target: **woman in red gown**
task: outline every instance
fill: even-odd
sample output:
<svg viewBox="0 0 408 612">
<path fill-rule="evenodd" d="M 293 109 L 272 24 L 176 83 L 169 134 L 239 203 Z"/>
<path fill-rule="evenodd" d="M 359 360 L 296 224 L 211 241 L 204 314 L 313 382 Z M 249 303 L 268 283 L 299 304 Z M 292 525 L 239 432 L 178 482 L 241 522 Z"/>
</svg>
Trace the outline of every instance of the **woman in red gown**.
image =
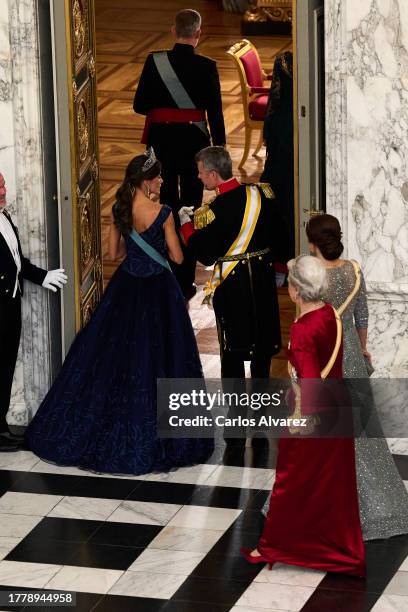
<svg viewBox="0 0 408 612">
<path fill-rule="evenodd" d="M 359 515 L 353 438 L 299 438 L 282 438 L 279 443 L 275 482 L 272 493 L 269 510 L 262 535 L 255 550 L 242 549 L 244 555 L 250 563 L 268 562 L 271 566 L 275 561 L 324 571 L 345 573 L 357 576 L 365 576 L 365 556 Z M 342 358 L 341 325 L 332 306 L 319 300 L 326 286 L 326 272 L 318 259 L 310 256 L 302 256 L 289 262 L 289 292 L 291 299 L 300 307 L 300 315 L 291 327 L 289 356 L 291 376 L 298 381 L 301 390 L 302 379 L 342 378 Z M 301 397 L 302 416 L 313 411 L 309 398 Z"/>
</svg>

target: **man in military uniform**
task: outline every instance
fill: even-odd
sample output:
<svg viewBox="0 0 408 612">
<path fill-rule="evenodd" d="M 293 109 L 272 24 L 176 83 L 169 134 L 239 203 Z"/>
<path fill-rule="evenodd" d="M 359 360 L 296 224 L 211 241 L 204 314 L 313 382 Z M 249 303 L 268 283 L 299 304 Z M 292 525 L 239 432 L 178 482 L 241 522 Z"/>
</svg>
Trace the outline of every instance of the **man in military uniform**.
<svg viewBox="0 0 408 612">
<path fill-rule="evenodd" d="M 198 177 L 194 156 L 197 152 L 210 144 L 210 132 L 213 145 L 225 145 L 225 133 L 219 77 L 215 61 L 194 52 L 201 34 L 201 15 L 196 11 L 187 8 L 177 13 L 172 31 L 176 38 L 176 43 L 171 50 L 150 53 L 146 60 L 135 96 L 133 108 L 135 112 L 146 116 L 145 128 L 142 142 L 154 148 L 157 157 L 162 164 L 162 175 L 161 202 L 172 207 L 178 224 L 177 211 L 184 205 L 197 207 L 202 204 L 203 186 Z M 188 261 L 175 271 L 184 293 L 188 298 L 194 281 L 195 262 Z"/>
<path fill-rule="evenodd" d="M 281 343 L 279 313 L 273 256 L 284 256 L 285 242 L 277 204 L 270 186 L 266 184 L 252 185 L 240 184 L 232 175 L 232 161 L 227 151 L 222 147 L 208 147 L 198 153 L 196 157 L 200 178 L 207 189 L 217 191 L 215 199 L 195 212 L 193 225 L 188 216 L 189 210 L 181 209 L 179 213 L 183 238 L 198 260 L 207 266 L 215 264 L 211 280 L 205 288 L 206 300 L 212 300 L 217 320 L 220 345 L 222 378 L 245 378 L 244 361 L 250 359 L 252 378 L 268 378 L 272 356 L 280 351 Z"/>
</svg>

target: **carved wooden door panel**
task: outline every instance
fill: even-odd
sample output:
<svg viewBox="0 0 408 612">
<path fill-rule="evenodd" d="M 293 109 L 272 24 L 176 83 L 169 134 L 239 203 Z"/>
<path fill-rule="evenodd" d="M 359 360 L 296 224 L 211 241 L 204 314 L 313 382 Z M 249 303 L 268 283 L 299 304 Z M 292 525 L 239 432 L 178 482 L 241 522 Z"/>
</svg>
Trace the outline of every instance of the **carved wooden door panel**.
<svg viewBox="0 0 408 612">
<path fill-rule="evenodd" d="M 101 245 L 99 165 L 98 147 L 95 48 L 94 0 L 65 0 L 66 20 L 67 25 L 68 75 L 70 91 L 70 126 L 72 181 L 73 224 L 74 242 L 74 272 L 76 319 L 77 330 L 86 324 L 102 295 L 103 285 Z"/>
</svg>

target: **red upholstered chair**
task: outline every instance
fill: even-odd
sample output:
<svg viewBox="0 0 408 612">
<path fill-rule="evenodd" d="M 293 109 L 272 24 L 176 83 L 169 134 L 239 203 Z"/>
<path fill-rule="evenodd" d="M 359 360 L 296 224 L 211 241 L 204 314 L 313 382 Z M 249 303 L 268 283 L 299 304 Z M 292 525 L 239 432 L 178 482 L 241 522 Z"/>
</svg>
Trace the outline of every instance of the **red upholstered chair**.
<svg viewBox="0 0 408 612">
<path fill-rule="evenodd" d="M 243 156 L 239 165 L 239 169 L 243 167 L 247 159 L 250 149 L 252 130 L 260 130 L 259 140 L 255 151 L 253 155 L 257 155 L 262 145 L 263 139 L 263 124 L 266 112 L 268 100 L 269 87 L 264 87 L 264 75 L 256 47 L 248 40 L 244 39 L 231 47 L 227 52 L 233 59 L 237 67 L 239 75 L 240 81 L 244 113 L 245 127 L 245 146 Z"/>
</svg>

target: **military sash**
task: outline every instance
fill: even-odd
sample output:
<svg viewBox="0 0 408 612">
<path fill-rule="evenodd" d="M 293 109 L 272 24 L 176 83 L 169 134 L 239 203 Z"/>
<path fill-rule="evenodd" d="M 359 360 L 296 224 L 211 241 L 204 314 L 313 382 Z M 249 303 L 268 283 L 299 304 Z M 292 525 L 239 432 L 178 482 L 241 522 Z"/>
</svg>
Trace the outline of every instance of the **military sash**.
<svg viewBox="0 0 408 612">
<path fill-rule="evenodd" d="M 163 82 L 167 88 L 174 101 L 180 109 L 196 109 L 195 105 L 191 99 L 188 93 L 179 79 L 171 64 L 166 51 L 153 53 L 153 60 L 157 70 Z M 209 135 L 205 121 L 193 121 L 192 124 L 196 125 L 208 138 Z"/>
<path fill-rule="evenodd" d="M 244 216 L 239 234 L 229 249 L 225 256 L 226 257 L 241 255 L 245 253 L 253 235 L 259 216 L 261 208 L 261 196 L 257 186 L 246 186 L 246 204 Z M 203 302 L 211 306 L 214 293 L 217 288 L 228 276 L 239 262 L 238 259 L 234 261 L 225 262 L 225 269 L 222 261 L 216 261 L 211 279 L 206 285 L 204 289 L 205 297 Z"/>
</svg>

